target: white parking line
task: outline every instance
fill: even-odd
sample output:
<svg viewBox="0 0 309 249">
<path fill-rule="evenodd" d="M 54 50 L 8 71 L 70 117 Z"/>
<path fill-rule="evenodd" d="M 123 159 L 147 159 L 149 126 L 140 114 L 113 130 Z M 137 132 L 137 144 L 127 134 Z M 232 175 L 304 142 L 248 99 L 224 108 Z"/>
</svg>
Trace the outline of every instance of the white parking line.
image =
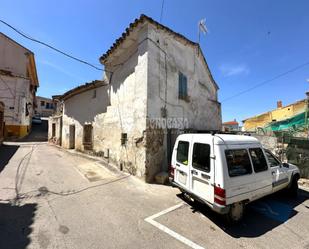
<svg viewBox="0 0 309 249">
<path fill-rule="evenodd" d="M 205 248 L 201 246 L 188 239 L 181 235 L 177 233 L 165 226 L 154 220 L 154 219 L 158 218 L 158 217 L 168 213 L 177 209 L 184 205 L 184 203 L 181 203 L 171 207 L 164 210 L 145 219 L 145 221 L 156 227 L 162 231 L 168 234 L 174 238 L 187 245 L 192 248 L 197 249 L 202 249 Z"/>
</svg>

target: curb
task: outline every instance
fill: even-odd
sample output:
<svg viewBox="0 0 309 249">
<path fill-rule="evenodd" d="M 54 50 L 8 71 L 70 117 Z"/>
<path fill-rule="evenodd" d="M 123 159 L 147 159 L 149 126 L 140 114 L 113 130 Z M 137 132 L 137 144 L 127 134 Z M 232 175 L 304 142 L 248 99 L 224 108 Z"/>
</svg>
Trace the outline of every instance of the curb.
<svg viewBox="0 0 309 249">
<path fill-rule="evenodd" d="M 51 143 L 47 143 L 63 151 L 72 155 L 76 155 L 81 157 L 84 158 L 94 161 L 103 166 L 114 173 L 121 175 L 121 174 L 126 175 L 127 175 L 127 173 L 122 171 L 115 165 L 110 163 L 106 160 L 100 157 L 98 157 L 86 154 L 87 153 L 80 152 L 73 149 L 66 149 L 58 145 Z"/>
</svg>

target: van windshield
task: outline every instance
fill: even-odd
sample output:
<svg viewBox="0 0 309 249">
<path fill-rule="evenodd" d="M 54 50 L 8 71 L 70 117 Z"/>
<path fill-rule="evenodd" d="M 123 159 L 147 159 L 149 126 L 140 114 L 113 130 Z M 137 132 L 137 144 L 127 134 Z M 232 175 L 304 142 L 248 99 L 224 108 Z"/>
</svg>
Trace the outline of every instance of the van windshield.
<svg viewBox="0 0 309 249">
<path fill-rule="evenodd" d="M 244 175 L 252 173 L 252 169 L 251 164 L 248 153 L 246 149 L 235 149 L 233 150 L 226 150 L 225 152 L 226 160 L 228 168 L 229 176 L 232 177 Z"/>
</svg>

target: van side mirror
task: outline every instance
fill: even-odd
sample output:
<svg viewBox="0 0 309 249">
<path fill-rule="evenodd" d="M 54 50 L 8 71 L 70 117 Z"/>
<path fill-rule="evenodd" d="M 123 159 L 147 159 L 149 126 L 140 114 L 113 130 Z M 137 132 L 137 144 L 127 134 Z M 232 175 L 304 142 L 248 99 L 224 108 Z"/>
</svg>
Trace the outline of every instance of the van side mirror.
<svg viewBox="0 0 309 249">
<path fill-rule="evenodd" d="M 287 163 L 282 163 L 282 166 L 286 168 L 289 168 L 289 164 Z"/>
</svg>

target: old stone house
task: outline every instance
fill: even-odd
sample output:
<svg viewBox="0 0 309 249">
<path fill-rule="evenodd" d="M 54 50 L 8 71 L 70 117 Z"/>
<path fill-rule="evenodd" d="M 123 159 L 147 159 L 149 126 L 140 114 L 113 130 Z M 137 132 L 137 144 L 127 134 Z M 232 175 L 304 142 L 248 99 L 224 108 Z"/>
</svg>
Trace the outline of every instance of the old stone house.
<svg viewBox="0 0 309 249">
<path fill-rule="evenodd" d="M 221 107 L 217 97 L 218 87 L 211 74 L 204 56 L 198 44 L 173 31 L 145 15 L 141 15 L 141 17 L 130 24 L 122 35 L 100 59 L 105 68 L 105 73 L 102 81 L 94 81 L 71 90 L 64 94 L 60 98 L 63 108 L 62 115 L 61 142 L 63 147 L 81 150 L 90 150 L 107 158 L 110 162 L 127 171 L 140 177 L 144 177 L 147 182 L 151 182 L 156 174 L 161 171 L 167 171 L 173 144 L 177 134 L 189 130 L 194 131 L 221 130 Z M 49 135 L 52 140 L 52 135 L 50 130 Z"/>
<path fill-rule="evenodd" d="M 34 56 L 33 52 L 19 44 L 18 43 L 2 33 L 0 33 L 0 99 L 4 104 L 4 121 L 5 125 L 4 128 L 5 136 L 12 136 L 21 137 L 27 135 L 31 128 L 31 121 L 35 105 L 35 94 L 39 85 Z"/>
</svg>

